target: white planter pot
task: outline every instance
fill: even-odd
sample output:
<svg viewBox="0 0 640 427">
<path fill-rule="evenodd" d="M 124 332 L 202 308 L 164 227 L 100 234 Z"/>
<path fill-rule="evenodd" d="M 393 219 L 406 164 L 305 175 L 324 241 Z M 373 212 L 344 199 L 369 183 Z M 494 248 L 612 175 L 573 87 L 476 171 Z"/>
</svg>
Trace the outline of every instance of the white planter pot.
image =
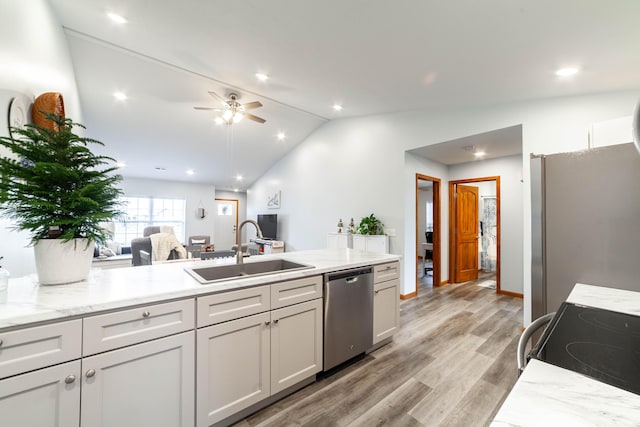
<svg viewBox="0 0 640 427">
<path fill-rule="evenodd" d="M 37 274 L 39 284 L 44 285 L 54 285 L 63 284 L 81 281 L 87 279 L 90 272 L 94 248 L 94 244 L 86 239 L 72 239 L 71 241 L 65 242 L 59 239 L 43 239 L 38 241 L 34 247 Z"/>
</svg>

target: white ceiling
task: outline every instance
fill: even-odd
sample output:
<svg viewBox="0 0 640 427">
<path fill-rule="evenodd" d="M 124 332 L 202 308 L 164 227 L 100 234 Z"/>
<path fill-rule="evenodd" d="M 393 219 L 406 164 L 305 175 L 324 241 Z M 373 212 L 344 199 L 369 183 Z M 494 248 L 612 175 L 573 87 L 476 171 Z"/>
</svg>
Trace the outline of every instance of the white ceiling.
<svg viewBox="0 0 640 427">
<path fill-rule="evenodd" d="M 127 163 L 123 175 L 213 183 L 218 188 L 246 188 L 287 152 L 326 121 L 344 117 L 421 109 L 462 108 L 568 95 L 640 88 L 639 0 L 499 0 L 481 1 L 397 0 L 250 1 L 188 0 L 50 0 L 66 30 L 76 71 L 85 123 L 90 135 L 105 142 L 111 155 Z M 224 96 L 233 90 L 241 95 L 241 102 L 260 101 L 265 107 L 251 111 L 267 120 L 264 125 L 245 120 L 230 127 L 213 124 L 211 112 L 193 110 L 193 106 L 217 106 L 207 92 L 211 90 Z M 557 78 L 554 70 L 567 66 L 578 66 L 582 72 L 571 78 Z M 108 11 L 122 14 L 130 22 L 119 26 L 105 18 Z M 117 102 L 112 95 L 116 91 L 124 91 L 130 99 Z M 255 79 L 256 71 L 272 77 L 265 83 Z M 343 112 L 332 111 L 333 103 L 344 104 Z M 285 141 L 275 139 L 278 132 L 286 132 Z M 239 185 L 234 178 L 237 173 L 246 177 Z M 197 172 L 193 177 L 184 173 L 191 167 Z M 168 169 L 161 174 L 153 169 L 157 166 Z"/>
</svg>

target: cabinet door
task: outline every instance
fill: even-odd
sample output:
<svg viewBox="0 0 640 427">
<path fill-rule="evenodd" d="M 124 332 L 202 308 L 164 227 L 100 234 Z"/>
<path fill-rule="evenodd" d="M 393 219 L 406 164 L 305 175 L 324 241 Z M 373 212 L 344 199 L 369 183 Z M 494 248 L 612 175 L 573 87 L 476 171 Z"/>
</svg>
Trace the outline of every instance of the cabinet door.
<svg viewBox="0 0 640 427">
<path fill-rule="evenodd" d="M 313 375 L 322 370 L 322 347 L 323 343 L 322 334 L 322 298 L 271 311 L 271 393 L 275 394 Z"/>
<path fill-rule="evenodd" d="M 205 427 L 224 419 L 270 395 L 269 372 L 269 336 L 270 314 L 267 312 L 199 329 L 197 333 L 197 395 L 196 410 L 198 427 Z"/>
<path fill-rule="evenodd" d="M 397 330 L 399 326 L 399 298 L 398 294 L 399 284 L 399 279 L 380 283 L 374 286 L 373 329 L 373 345 L 393 335 Z"/>
<path fill-rule="evenodd" d="M 364 235 L 358 235 L 354 234 L 352 238 L 353 245 L 353 249 L 364 251 L 368 250 L 367 249 L 367 243 L 366 236 Z"/>
<path fill-rule="evenodd" d="M 373 236 L 368 236 L 365 238 L 366 244 L 366 251 L 370 252 L 381 253 L 388 253 L 388 236 L 384 235 L 377 235 Z"/>
<path fill-rule="evenodd" d="M 52 367 L 17 376 L 0 381 L 0 425 L 4 426 L 53 427 L 78 427 L 80 412 L 80 359 Z"/>
<path fill-rule="evenodd" d="M 185 427 L 194 425 L 194 331 L 180 334 L 84 358 L 82 362 L 82 392 L 81 423 L 82 427 L 120 427 L 124 426 Z"/>
</svg>

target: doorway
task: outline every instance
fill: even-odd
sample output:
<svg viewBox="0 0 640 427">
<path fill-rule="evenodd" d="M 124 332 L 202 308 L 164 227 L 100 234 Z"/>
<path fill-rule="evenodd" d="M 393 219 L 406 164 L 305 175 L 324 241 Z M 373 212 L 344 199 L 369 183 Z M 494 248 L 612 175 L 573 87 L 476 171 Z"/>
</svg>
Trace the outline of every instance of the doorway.
<svg viewBox="0 0 640 427">
<path fill-rule="evenodd" d="M 441 270 L 440 263 L 441 257 L 440 244 L 441 240 L 440 225 L 440 207 L 441 179 L 421 174 L 416 174 L 416 182 L 415 186 L 416 196 L 415 218 L 416 218 L 415 230 L 416 239 L 415 243 L 416 253 L 415 257 L 416 263 L 416 283 L 415 292 L 404 297 L 416 296 L 421 286 L 441 286 Z"/>
<path fill-rule="evenodd" d="M 478 279 L 480 275 L 491 278 L 495 273 L 495 285 L 496 293 L 500 293 L 500 177 L 496 176 L 449 181 L 449 274 L 450 282 L 457 283 Z"/>
<path fill-rule="evenodd" d="M 238 200 L 236 199 L 215 198 L 215 204 L 214 243 L 217 250 L 230 250 L 236 243 L 236 238 L 238 223 Z"/>
</svg>

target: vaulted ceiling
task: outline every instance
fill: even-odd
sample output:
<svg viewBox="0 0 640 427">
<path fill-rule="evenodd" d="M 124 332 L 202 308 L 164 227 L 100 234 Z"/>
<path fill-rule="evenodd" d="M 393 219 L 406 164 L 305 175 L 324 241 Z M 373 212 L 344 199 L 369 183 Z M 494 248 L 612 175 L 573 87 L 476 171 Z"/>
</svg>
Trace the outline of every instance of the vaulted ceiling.
<svg viewBox="0 0 640 427">
<path fill-rule="evenodd" d="M 332 0 L 314 1 L 268 0 L 229 1 L 211 0 L 50 0 L 68 36 L 84 117 L 90 135 L 105 142 L 110 154 L 126 164 L 122 175 L 212 183 L 218 188 L 244 189 L 323 123 L 338 118 L 422 109 L 463 108 L 577 94 L 640 88 L 640 24 L 640 3 L 636 0 L 537 0 L 445 1 L 433 0 Z M 263 125 L 246 119 L 231 126 L 214 124 L 215 112 L 195 110 L 193 106 L 220 106 L 208 91 L 225 96 L 235 91 L 243 102 L 260 101 L 264 106 L 251 112 L 266 119 Z M 555 75 L 557 68 L 578 67 L 578 74 L 564 79 Z M 107 18 L 107 12 L 117 13 L 128 21 L 119 25 Z M 113 98 L 115 91 L 127 94 L 126 101 Z M 270 76 L 265 82 L 256 78 L 256 72 Z M 340 112 L 332 108 L 335 103 L 344 106 Z"/>
</svg>

